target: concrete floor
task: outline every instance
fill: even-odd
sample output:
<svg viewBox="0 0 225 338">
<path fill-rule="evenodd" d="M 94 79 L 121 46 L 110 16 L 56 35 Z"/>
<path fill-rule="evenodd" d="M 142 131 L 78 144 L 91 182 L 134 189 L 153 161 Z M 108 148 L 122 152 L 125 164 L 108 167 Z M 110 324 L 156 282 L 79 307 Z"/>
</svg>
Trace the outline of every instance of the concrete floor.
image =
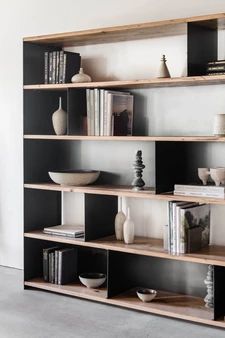
<svg viewBox="0 0 225 338">
<path fill-rule="evenodd" d="M 57 338 L 78 338 L 82 337 L 95 338 L 143 338 L 162 338 L 166 337 L 181 338 L 225 338 L 225 330 L 217 329 L 185 322 L 151 315 L 78 299 L 49 293 L 43 291 L 29 290 L 23 290 L 22 283 L 22 271 L 3 267 L 0 267 L 0 338 L 48 338 L 52 337 Z"/>
</svg>

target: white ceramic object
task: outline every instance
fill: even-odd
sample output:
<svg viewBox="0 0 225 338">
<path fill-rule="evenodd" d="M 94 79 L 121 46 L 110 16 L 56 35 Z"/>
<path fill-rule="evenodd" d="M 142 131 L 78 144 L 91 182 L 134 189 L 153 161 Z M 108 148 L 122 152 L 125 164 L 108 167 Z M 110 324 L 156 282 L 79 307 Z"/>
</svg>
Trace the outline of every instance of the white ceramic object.
<svg viewBox="0 0 225 338">
<path fill-rule="evenodd" d="M 215 182 L 216 186 L 218 186 L 222 183 L 225 182 L 225 168 L 210 168 L 210 175 L 213 181 Z"/>
<path fill-rule="evenodd" d="M 98 178 L 100 174 L 100 171 L 94 170 L 63 170 L 61 171 L 53 171 L 49 172 L 49 175 L 52 180 L 56 183 L 62 185 L 66 185 L 79 186 L 88 185 L 94 183 Z"/>
<path fill-rule="evenodd" d="M 214 123 L 213 134 L 217 136 L 224 136 L 225 134 L 225 114 L 216 114 L 214 118 Z"/>
<path fill-rule="evenodd" d="M 91 82 L 92 80 L 90 76 L 84 73 L 83 68 L 80 68 L 79 73 L 75 74 L 72 78 L 71 81 L 72 83 L 76 83 Z"/>
<path fill-rule="evenodd" d="M 165 55 L 162 55 L 161 63 L 160 65 L 158 78 L 169 78 L 171 77 L 167 66 L 166 61 L 167 61 Z"/>
<path fill-rule="evenodd" d="M 97 288 L 102 285 L 105 281 L 106 279 L 106 275 L 102 273 L 84 273 L 79 275 L 79 278 L 82 284 L 86 286 L 88 288 Z"/>
<path fill-rule="evenodd" d="M 156 296 L 157 295 L 157 291 L 152 289 L 148 289 L 144 288 L 146 289 L 141 289 L 137 290 L 137 296 L 144 302 L 149 302 L 153 300 Z"/>
<path fill-rule="evenodd" d="M 127 244 L 132 244 L 134 241 L 134 223 L 130 218 L 130 210 L 128 207 L 127 212 L 127 217 L 125 221 L 123 226 L 123 230 L 124 242 Z"/>
<path fill-rule="evenodd" d="M 209 177 L 209 173 L 210 173 L 208 168 L 198 168 L 198 176 L 201 181 L 202 181 L 203 185 L 207 185 L 207 182 Z"/>
<path fill-rule="evenodd" d="M 122 240 L 124 239 L 123 234 L 123 229 L 124 223 L 126 219 L 126 217 L 122 210 L 122 197 L 119 197 L 118 200 L 118 213 L 116 214 L 115 221 L 115 235 L 117 240 Z"/>
<path fill-rule="evenodd" d="M 62 108 L 62 101 L 60 96 L 59 101 L 59 107 L 52 115 L 52 121 L 54 130 L 57 135 L 63 135 L 66 133 L 67 129 L 67 112 L 65 112 Z"/>
</svg>

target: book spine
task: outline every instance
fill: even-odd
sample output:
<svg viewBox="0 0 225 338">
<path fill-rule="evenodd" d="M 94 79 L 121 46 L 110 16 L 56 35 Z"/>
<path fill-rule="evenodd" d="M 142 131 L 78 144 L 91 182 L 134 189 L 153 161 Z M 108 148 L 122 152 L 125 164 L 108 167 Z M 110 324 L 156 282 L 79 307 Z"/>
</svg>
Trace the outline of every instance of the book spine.
<svg viewBox="0 0 225 338">
<path fill-rule="evenodd" d="M 49 54 L 50 53 L 46 52 L 44 54 L 44 83 L 47 84 L 48 84 L 48 79 L 49 63 Z"/>
<path fill-rule="evenodd" d="M 49 54 L 49 79 L 48 83 L 50 84 L 54 83 L 52 81 L 52 74 L 53 60 L 53 55 L 51 51 Z"/>
<path fill-rule="evenodd" d="M 214 71 L 225 71 L 225 65 L 216 65 L 218 66 L 213 66 L 207 67 L 207 71 L 209 72 Z"/>
<path fill-rule="evenodd" d="M 176 206 L 176 226 L 175 224 L 176 228 L 176 254 L 179 254 L 180 252 L 180 207 L 178 206 Z"/>
<path fill-rule="evenodd" d="M 60 84 L 63 83 L 63 72 L 64 56 L 64 51 L 60 51 L 59 54 L 59 82 Z"/>
<path fill-rule="evenodd" d="M 91 136 L 91 121 L 90 106 L 90 89 L 86 89 L 86 99 L 87 115 L 87 135 L 90 136 Z"/>
<path fill-rule="evenodd" d="M 52 273 L 52 278 L 51 283 L 54 283 L 55 281 L 55 252 L 53 252 L 51 253 L 52 257 L 52 263 L 51 267 Z"/>
<path fill-rule="evenodd" d="M 100 89 L 100 136 L 104 136 L 104 94 L 105 96 L 104 91 L 105 93 L 104 89 Z"/>
<path fill-rule="evenodd" d="M 56 79 L 55 83 L 58 84 L 59 82 L 59 61 L 60 53 L 58 50 L 56 53 Z"/>
<path fill-rule="evenodd" d="M 94 109 L 95 115 L 94 113 L 95 117 L 95 136 L 99 136 L 100 135 L 99 130 L 99 91 L 96 87 L 94 90 Z"/>
<path fill-rule="evenodd" d="M 47 250 L 43 249 L 43 275 L 44 281 L 48 282 L 49 280 L 48 265 L 49 261 L 48 252 Z"/>
<path fill-rule="evenodd" d="M 181 191 L 188 192 L 188 191 L 195 192 L 201 192 L 212 193 L 210 192 L 217 193 L 225 193 L 225 188 L 222 186 L 219 187 L 215 186 L 204 186 L 182 185 L 177 185 L 177 183 L 174 187 L 175 189 L 173 190 L 177 191 Z"/>
<path fill-rule="evenodd" d="M 56 82 L 56 51 L 53 51 L 52 56 L 52 83 L 55 84 Z"/>
<path fill-rule="evenodd" d="M 95 118 L 94 101 L 94 90 L 90 90 L 90 122 L 91 136 L 94 136 L 95 134 Z"/>
<path fill-rule="evenodd" d="M 65 83 L 66 75 L 66 68 L 67 56 L 64 52 L 63 61 L 63 82 L 61 83 Z"/>
<path fill-rule="evenodd" d="M 178 191 L 174 191 L 174 195 L 191 196 L 201 197 L 205 197 L 214 198 L 223 199 L 225 198 L 225 194 L 224 193 L 222 194 L 215 193 L 199 192 L 192 192 Z"/>
<path fill-rule="evenodd" d="M 112 124 L 113 102 L 113 95 L 109 93 L 107 95 L 107 99 L 106 116 L 106 136 L 111 136 L 112 132 Z"/>
<path fill-rule="evenodd" d="M 58 284 L 58 255 L 59 251 L 57 249 L 55 252 L 55 284 Z"/>
<path fill-rule="evenodd" d="M 108 91 L 105 90 L 104 93 L 104 101 L 103 116 L 103 136 L 107 136 L 107 105 L 108 95 Z"/>
<path fill-rule="evenodd" d="M 225 60 L 219 60 L 215 61 L 211 61 L 206 64 L 210 65 L 217 65 L 224 64 L 225 66 Z"/>
<path fill-rule="evenodd" d="M 167 206 L 168 222 L 168 253 L 171 253 L 171 202 L 168 202 Z"/>
<path fill-rule="evenodd" d="M 58 253 L 58 284 L 61 285 L 62 281 L 62 253 L 60 250 Z"/>
<path fill-rule="evenodd" d="M 207 75 L 211 76 L 220 75 L 225 75 L 225 72 L 209 72 L 211 73 L 207 73 Z"/>
<path fill-rule="evenodd" d="M 176 253 L 176 211 L 175 213 L 176 209 L 176 205 L 174 202 L 172 205 L 172 233 L 171 231 L 172 238 L 172 242 L 171 253 L 174 254 Z"/>
<path fill-rule="evenodd" d="M 180 244 L 179 248 L 180 254 L 185 254 L 187 251 L 187 240 L 185 224 L 185 212 L 182 208 L 180 211 Z"/>
<path fill-rule="evenodd" d="M 52 278 L 52 267 L 51 269 L 52 263 L 52 256 L 50 252 L 48 255 L 48 273 L 49 277 L 48 278 L 48 282 L 52 283 L 51 282 Z"/>
</svg>

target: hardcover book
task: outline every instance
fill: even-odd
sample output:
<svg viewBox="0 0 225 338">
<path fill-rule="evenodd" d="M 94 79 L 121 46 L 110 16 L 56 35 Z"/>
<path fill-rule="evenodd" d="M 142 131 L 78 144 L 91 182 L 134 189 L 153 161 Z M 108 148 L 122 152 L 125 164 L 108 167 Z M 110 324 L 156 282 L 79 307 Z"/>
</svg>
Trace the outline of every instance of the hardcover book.
<svg viewBox="0 0 225 338">
<path fill-rule="evenodd" d="M 69 283 L 77 279 L 77 250 L 73 248 L 65 248 L 67 249 L 62 249 L 58 251 L 58 284 L 62 285 L 65 284 Z"/>
</svg>

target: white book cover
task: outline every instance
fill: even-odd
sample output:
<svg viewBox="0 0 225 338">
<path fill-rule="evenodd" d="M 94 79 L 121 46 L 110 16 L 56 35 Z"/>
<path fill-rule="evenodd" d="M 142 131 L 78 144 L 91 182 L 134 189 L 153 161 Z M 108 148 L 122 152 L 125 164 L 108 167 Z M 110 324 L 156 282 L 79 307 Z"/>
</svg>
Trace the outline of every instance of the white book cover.
<svg viewBox="0 0 225 338">
<path fill-rule="evenodd" d="M 95 115 L 94 98 L 94 90 L 90 90 L 90 128 L 91 136 L 94 136 L 95 134 Z"/>
<path fill-rule="evenodd" d="M 95 123 L 95 136 L 100 136 L 100 116 L 99 105 L 100 107 L 99 102 L 99 89 L 95 88 L 94 91 L 94 107 Z"/>
<path fill-rule="evenodd" d="M 100 136 L 104 136 L 104 102 L 105 92 L 104 94 L 105 90 L 104 89 L 100 89 L 100 109 L 99 107 L 100 114 L 99 112 L 100 116 Z"/>
<path fill-rule="evenodd" d="M 218 193 L 225 193 L 225 188 L 224 186 L 206 185 L 207 186 L 201 185 L 185 185 L 175 184 L 174 189 L 176 191 L 181 191 L 202 192 L 206 192 L 211 193 L 209 192 Z"/>
<path fill-rule="evenodd" d="M 186 196 L 203 197 L 214 198 L 223 199 L 225 198 L 225 194 L 223 193 L 216 193 L 210 192 L 212 193 L 202 192 L 192 192 L 178 191 L 174 191 L 174 195 Z"/>
<path fill-rule="evenodd" d="M 84 226 L 73 225 L 69 225 L 65 224 L 63 225 L 59 225 L 55 226 L 47 227 L 44 228 L 44 231 L 58 233 L 63 233 L 73 235 L 84 233 Z"/>
</svg>

